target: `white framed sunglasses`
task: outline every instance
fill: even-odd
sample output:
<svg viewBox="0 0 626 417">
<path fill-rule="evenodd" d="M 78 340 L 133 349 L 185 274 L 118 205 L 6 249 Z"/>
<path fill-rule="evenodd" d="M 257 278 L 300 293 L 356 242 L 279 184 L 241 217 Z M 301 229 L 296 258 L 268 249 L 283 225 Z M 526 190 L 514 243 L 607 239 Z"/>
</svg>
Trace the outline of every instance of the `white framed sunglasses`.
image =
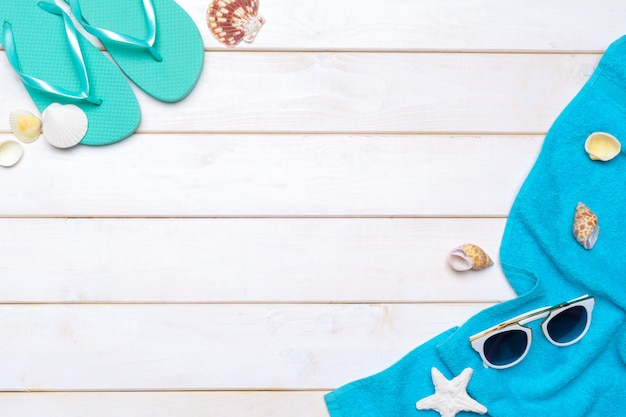
<svg viewBox="0 0 626 417">
<path fill-rule="evenodd" d="M 578 342 L 584 337 L 588 330 L 591 322 L 592 311 L 595 304 L 595 297 L 585 295 L 573 300 L 565 302 L 555 306 L 541 308 L 522 314 L 474 335 L 469 338 L 471 346 L 480 356 L 485 366 L 497 369 L 504 369 L 514 366 L 522 361 L 529 351 L 532 339 L 532 329 L 524 325 L 534 321 L 544 318 L 541 327 L 543 333 L 549 342 L 557 346 L 568 346 Z"/>
</svg>

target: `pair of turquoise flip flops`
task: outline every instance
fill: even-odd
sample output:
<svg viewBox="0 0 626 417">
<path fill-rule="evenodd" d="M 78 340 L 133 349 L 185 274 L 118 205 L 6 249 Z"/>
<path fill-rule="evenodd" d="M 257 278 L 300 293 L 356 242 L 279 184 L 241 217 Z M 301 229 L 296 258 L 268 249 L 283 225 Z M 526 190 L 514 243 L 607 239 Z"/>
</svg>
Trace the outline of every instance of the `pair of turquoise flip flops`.
<svg viewBox="0 0 626 417">
<path fill-rule="evenodd" d="M 176 102 L 188 95 L 197 82 L 204 60 L 204 47 L 197 27 L 188 14 L 173 0 L 64 0 L 70 8 L 61 7 L 52 0 L 1 0 L 0 5 L 1 43 L 11 64 L 38 108 L 41 112 L 52 103 L 73 104 L 83 109 L 89 119 L 89 128 L 81 143 L 89 145 L 107 145 L 121 140 L 136 132 L 141 117 L 138 102 L 125 76 L 152 97 L 165 102 Z M 84 30 L 100 39 L 115 63 L 109 59 L 77 30 L 67 12 L 71 13 Z"/>
</svg>

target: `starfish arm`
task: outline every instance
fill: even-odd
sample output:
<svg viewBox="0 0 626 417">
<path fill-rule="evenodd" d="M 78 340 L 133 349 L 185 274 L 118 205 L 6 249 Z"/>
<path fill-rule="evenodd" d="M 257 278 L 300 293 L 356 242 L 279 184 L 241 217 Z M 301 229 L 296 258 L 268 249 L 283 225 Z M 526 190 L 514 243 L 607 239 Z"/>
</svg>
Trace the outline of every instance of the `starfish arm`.
<svg viewBox="0 0 626 417">
<path fill-rule="evenodd" d="M 432 395 L 421 400 L 417 402 L 416 407 L 419 410 L 433 410 L 438 412 L 441 417 L 456 417 L 456 412 L 448 407 L 442 399 Z"/>
<path fill-rule="evenodd" d="M 462 407 L 462 411 L 474 412 L 480 414 L 484 414 L 487 412 L 487 408 L 481 404 L 477 401 L 468 396 L 464 398 L 461 397 L 457 398 L 457 403 L 459 407 Z"/>
<path fill-rule="evenodd" d="M 456 377 L 450 381 L 459 392 L 466 391 L 467 386 L 473 374 L 473 368 L 466 368 Z"/>
<path fill-rule="evenodd" d="M 419 410 L 423 410 L 434 409 L 434 408 L 439 406 L 439 399 L 435 396 L 437 395 L 431 395 L 431 396 L 423 398 L 416 403 L 416 408 Z"/>
<path fill-rule="evenodd" d="M 433 367 L 431 370 L 432 380 L 436 390 L 438 390 L 445 386 L 449 385 L 450 381 L 445 378 L 445 377 L 437 368 Z"/>
<path fill-rule="evenodd" d="M 473 412 L 479 414 L 486 414 L 487 408 L 469 396 L 467 392 L 467 386 L 473 373 L 473 369 L 469 368 L 464 369 L 459 375 L 451 380 L 446 379 L 439 370 L 433 367 L 431 372 L 435 393 L 416 402 L 416 408 L 419 410 L 435 410 L 443 417 L 455 417 L 457 413 L 462 411 Z"/>
</svg>

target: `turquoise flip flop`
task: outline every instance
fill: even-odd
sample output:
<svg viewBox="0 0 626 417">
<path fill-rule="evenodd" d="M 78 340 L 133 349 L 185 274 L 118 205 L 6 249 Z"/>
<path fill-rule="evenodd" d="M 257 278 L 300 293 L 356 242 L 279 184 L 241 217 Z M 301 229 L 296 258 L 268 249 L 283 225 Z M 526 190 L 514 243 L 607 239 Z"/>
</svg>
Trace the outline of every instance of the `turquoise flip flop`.
<svg viewBox="0 0 626 417">
<path fill-rule="evenodd" d="M 32 0 L 1 0 L 0 5 L 0 23 L 3 27 L 0 42 L 5 49 L 8 60 L 18 74 L 36 106 L 43 112 L 51 103 L 73 104 L 81 108 L 87 115 L 89 126 L 86 134 L 80 143 L 88 145 L 104 145 L 113 143 L 132 135 L 138 127 L 141 118 L 138 102 L 128 82 L 113 63 L 86 39 L 75 30 L 69 17 L 55 3 Z"/>
<path fill-rule="evenodd" d="M 65 0 L 70 6 L 72 13 L 87 32 L 99 38 L 114 60 L 129 79 L 148 94 L 159 100 L 166 102 L 178 102 L 189 94 L 197 82 L 204 62 L 204 47 L 198 28 L 188 14 L 174 0 L 107 0 Z"/>
</svg>

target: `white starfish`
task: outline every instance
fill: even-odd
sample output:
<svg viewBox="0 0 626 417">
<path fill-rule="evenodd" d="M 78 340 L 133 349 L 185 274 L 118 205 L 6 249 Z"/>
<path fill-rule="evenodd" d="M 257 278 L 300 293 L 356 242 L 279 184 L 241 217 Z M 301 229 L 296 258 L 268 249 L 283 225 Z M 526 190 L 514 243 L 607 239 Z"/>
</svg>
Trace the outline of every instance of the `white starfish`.
<svg viewBox="0 0 626 417">
<path fill-rule="evenodd" d="M 431 371 L 433 383 L 435 388 L 435 394 L 419 400 L 416 404 L 417 410 L 434 410 L 440 413 L 441 417 L 455 417 L 458 412 L 463 411 L 474 412 L 480 414 L 486 414 L 487 408 L 469 396 L 467 392 L 467 386 L 473 373 L 473 369 L 469 368 L 464 369 L 461 374 L 451 380 L 447 380 L 439 370 L 433 367 Z"/>
</svg>

